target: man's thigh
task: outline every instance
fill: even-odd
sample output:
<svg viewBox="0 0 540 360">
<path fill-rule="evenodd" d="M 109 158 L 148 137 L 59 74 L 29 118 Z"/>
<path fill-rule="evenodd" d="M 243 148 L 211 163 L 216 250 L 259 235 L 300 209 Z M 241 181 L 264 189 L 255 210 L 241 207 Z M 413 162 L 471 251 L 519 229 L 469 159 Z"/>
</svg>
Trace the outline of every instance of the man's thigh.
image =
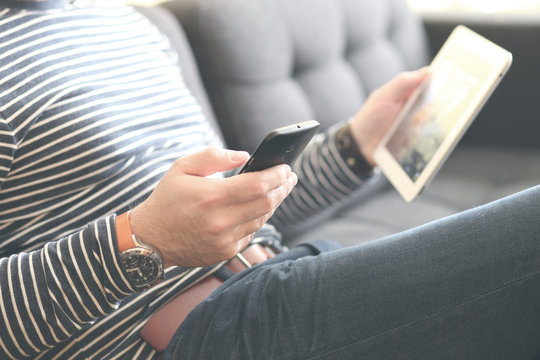
<svg viewBox="0 0 540 360">
<path fill-rule="evenodd" d="M 238 275 L 236 280 L 213 295 L 193 311 L 177 333 L 170 347 L 181 358 L 287 359 L 318 358 L 322 359 L 393 358 L 533 358 L 539 348 L 536 338 L 540 331 L 540 189 L 535 188 L 506 199 L 379 240 L 353 247 L 271 265 L 265 265 Z"/>
</svg>

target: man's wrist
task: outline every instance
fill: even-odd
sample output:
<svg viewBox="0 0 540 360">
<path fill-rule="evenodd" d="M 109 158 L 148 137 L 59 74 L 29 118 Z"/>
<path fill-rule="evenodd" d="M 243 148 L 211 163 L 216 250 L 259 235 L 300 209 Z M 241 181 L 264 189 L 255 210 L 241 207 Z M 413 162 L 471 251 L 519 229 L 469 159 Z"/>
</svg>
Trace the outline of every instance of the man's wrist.
<svg viewBox="0 0 540 360">
<path fill-rule="evenodd" d="M 374 167 L 369 164 L 359 149 L 359 147 L 354 138 L 351 131 L 351 125 L 348 123 L 335 132 L 335 138 L 337 149 L 347 165 L 360 179 L 369 179 L 373 174 Z"/>
<path fill-rule="evenodd" d="M 130 212 L 126 212 L 116 217 L 115 222 L 116 233 L 120 262 L 123 266 L 125 274 L 133 286 L 138 290 L 143 290 L 158 283 L 163 278 L 164 264 L 163 256 L 158 249 L 147 244 L 142 243 L 133 233 L 130 223 Z"/>
<path fill-rule="evenodd" d="M 162 257 L 161 251 L 156 247 L 152 245 L 142 241 L 139 237 L 136 236 L 132 229 L 130 219 L 131 221 L 131 210 L 116 217 L 115 223 L 118 242 L 118 248 L 120 253 L 128 249 L 138 246 L 142 246 L 147 247 L 158 253 Z"/>
</svg>

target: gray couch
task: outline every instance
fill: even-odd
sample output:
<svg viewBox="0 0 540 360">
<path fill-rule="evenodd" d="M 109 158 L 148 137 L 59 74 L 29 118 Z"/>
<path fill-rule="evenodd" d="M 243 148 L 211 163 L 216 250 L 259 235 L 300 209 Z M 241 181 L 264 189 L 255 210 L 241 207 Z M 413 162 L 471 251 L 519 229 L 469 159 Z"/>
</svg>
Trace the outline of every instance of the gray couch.
<svg viewBox="0 0 540 360">
<path fill-rule="evenodd" d="M 419 18 L 408 10 L 403 0 L 178 0 L 165 3 L 168 13 L 161 8 L 142 9 L 170 38 L 179 53 L 186 81 L 203 106 L 206 115 L 216 127 L 230 148 L 252 151 L 266 132 L 280 125 L 316 118 L 326 128 L 353 115 L 371 91 L 402 71 L 417 68 L 428 63 L 437 44 Z M 330 238 L 347 245 L 371 240 L 469 208 L 539 183 L 540 168 L 537 164 L 540 152 L 539 142 L 524 148 L 516 139 L 503 148 L 485 139 L 493 128 L 483 119 L 483 128 L 471 128 L 475 136 L 459 146 L 426 191 L 411 204 L 405 203 L 382 176 L 375 176 L 368 189 L 361 189 L 345 203 L 339 204 L 315 219 L 310 219 L 284 235 L 290 244 L 312 238 Z M 500 137 L 504 137 L 505 127 L 519 134 L 507 117 L 492 120 L 502 125 Z M 505 109 L 505 98 L 498 98 L 496 103 Z"/>
</svg>

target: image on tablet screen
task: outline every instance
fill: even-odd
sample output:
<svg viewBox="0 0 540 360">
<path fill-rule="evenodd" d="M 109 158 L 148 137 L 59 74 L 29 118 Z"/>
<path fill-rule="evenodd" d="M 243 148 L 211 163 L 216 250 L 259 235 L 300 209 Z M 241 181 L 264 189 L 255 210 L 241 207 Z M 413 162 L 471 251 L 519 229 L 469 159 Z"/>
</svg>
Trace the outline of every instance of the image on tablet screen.
<svg viewBox="0 0 540 360">
<path fill-rule="evenodd" d="M 466 107 L 472 100 L 474 94 L 478 92 L 479 83 L 478 76 L 474 77 L 467 73 L 466 64 L 457 65 L 450 60 L 441 64 L 432 74 L 427 86 L 411 107 L 407 115 L 403 117 L 402 121 L 385 146 L 414 183 L 432 158 L 444 140 L 452 130 Z M 488 76 L 490 64 L 486 64 L 487 69 L 485 75 Z"/>
</svg>

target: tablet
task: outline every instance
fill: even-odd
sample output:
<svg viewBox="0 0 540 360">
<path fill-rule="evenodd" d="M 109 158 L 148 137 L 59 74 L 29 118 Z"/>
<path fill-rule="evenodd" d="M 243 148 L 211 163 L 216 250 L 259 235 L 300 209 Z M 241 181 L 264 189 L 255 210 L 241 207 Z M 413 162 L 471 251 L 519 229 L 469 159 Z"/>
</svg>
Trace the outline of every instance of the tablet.
<svg viewBox="0 0 540 360">
<path fill-rule="evenodd" d="M 509 68 L 512 61 L 511 53 L 463 26 L 456 27 L 430 65 L 430 77 L 412 94 L 389 131 L 375 150 L 373 158 L 384 174 L 406 201 L 410 202 L 424 189 L 439 169 Z"/>
</svg>

